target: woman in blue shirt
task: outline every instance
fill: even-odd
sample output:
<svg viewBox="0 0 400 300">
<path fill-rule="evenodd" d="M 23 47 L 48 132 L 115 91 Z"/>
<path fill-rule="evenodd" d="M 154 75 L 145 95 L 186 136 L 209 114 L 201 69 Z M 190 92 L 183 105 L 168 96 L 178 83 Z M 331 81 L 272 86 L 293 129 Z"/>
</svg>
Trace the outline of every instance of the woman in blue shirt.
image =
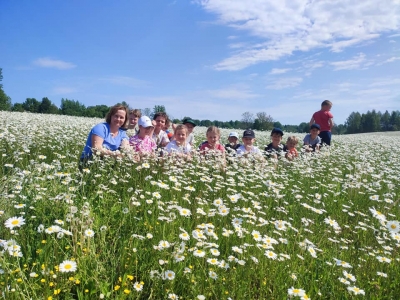
<svg viewBox="0 0 400 300">
<path fill-rule="evenodd" d="M 121 105 L 112 106 L 106 117 L 106 122 L 98 124 L 91 129 L 81 156 L 81 162 L 87 161 L 89 159 L 93 157 L 93 153 L 100 156 L 108 156 L 117 157 L 121 156 L 119 149 L 129 147 L 128 137 L 126 133 L 126 129 L 129 124 L 128 111 L 126 107 Z"/>
</svg>

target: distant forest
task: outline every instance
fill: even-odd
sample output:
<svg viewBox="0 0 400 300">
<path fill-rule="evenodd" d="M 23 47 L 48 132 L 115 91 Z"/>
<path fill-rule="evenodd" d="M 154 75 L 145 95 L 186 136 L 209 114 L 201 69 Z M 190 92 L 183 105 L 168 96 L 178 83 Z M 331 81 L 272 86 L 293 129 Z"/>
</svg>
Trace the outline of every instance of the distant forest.
<svg viewBox="0 0 400 300">
<path fill-rule="evenodd" d="M 11 99 L 4 91 L 1 82 L 0 84 L 0 110 L 7 111 L 26 112 L 48 114 L 57 114 L 75 116 L 104 118 L 109 110 L 110 107 L 106 105 L 86 106 L 78 101 L 66 99 L 61 99 L 61 106 L 57 107 L 54 103 L 45 96 L 40 102 L 34 98 L 28 98 L 22 103 L 16 103 L 12 104 Z M 344 124 L 335 125 L 332 129 L 332 134 L 344 134 L 361 133 L 385 131 L 396 131 L 400 130 L 400 111 L 385 112 L 383 113 L 374 110 L 361 114 L 358 112 L 352 112 L 349 116 Z M 214 125 L 221 128 L 236 129 L 245 129 L 250 128 L 258 130 L 270 130 L 274 127 L 278 127 L 288 132 L 294 132 L 303 133 L 309 131 L 309 122 L 303 122 L 298 125 L 283 125 L 265 112 L 259 112 L 255 114 L 248 112 L 243 112 L 241 120 L 220 121 L 216 120 L 203 120 L 193 119 L 197 125 L 206 127 Z M 157 112 L 162 111 L 166 112 L 166 108 L 162 105 L 156 105 L 153 109 L 147 108 L 141 109 L 142 115 L 146 115 L 151 117 Z M 170 118 L 174 123 L 179 123 L 183 120 L 173 118 L 171 115 Z M 3 78 L 2 73 L 2 69 L 0 68 L 0 83 Z M 120 104 L 130 107 L 125 101 Z"/>
<path fill-rule="evenodd" d="M 86 106 L 78 101 L 66 99 L 62 99 L 60 109 L 45 96 L 40 102 L 34 98 L 28 98 L 22 103 L 9 104 L 8 107 L 0 107 L 1 110 L 49 114 L 57 114 L 75 116 L 104 118 L 110 107 L 106 105 Z M 362 114 L 358 112 L 352 112 L 347 119 L 345 124 L 335 125 L 332 131 L 335 134 L 344 134 L 374 132 L 385 131 L 395 131 L 400 130 L 400 111 L 385 112 L 383 113 L 373 110 Z M 222 121 L 214 120 L 203 120 L 193 119 L 197 125 L 206 127 L 214 125 L 221 128 L 236 129 L 245 129 L 250 128 L 258 130 L 270 130 L 274 127 L 280 127 L 285 131 L 302 133 L 310 131 L 308 122 L 303 122 L 298 125 L 284 125 L 274 119 L 265 112 L 260 112 L 255 115 L 249 112 L 243 112 L 241 120 Z M 166 112 L 166 108 L 162 105 L 156 105 L 153 109 L 147 108 L 141 109 L 142 114 L 152 117 L 157 112 L 162 111 Z M 170 117 L 174 123 L 180 123 L 182 120 Z M 127 103 L 123 102 L 119 104 L 129 107 Z"/>
</svg>

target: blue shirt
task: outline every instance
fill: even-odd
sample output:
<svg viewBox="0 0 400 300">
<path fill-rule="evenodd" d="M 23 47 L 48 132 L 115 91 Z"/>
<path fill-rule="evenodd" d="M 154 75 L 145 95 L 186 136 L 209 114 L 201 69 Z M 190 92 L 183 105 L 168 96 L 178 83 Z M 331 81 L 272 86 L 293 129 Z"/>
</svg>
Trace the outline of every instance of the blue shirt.
<svg viewBox="0 0 400 300">
<path fill-rule="evenodd" d="M 100 123 L 93 127 L 89 134 L 87 139 L 86 144 L 82 153 L 81 158 L 88 157 L 92 156 L 92 136 L 95 135 L 103 139 L 102 147 L 112 151 L 118 150 L 121 145 L 122 141 L 124 140 L 128 141 L 128 137 L 125 130 L 120 128 L 118 132 L 117 136 L 113 137 L 111 134 L 110 127 L 108 123 Z"/>
</svg>

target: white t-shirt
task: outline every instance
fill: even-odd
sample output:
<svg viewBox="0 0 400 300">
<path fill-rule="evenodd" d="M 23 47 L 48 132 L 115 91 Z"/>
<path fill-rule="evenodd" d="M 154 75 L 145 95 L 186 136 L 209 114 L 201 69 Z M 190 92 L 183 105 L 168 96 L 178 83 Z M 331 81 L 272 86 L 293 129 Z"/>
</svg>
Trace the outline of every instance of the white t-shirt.
<svg viewBox="0 0 400 300">
<path fill-rule="evenodd" d="M 192 133 L 190 133 L 187 138 L 186 141 L 187 144 L 193 145 L 194 143 L 194 134 Z"/>
<path fill-rule="evenodd" d="M 165 150 L 169 153 L 178 153 L 189 154 L 192 149 L 192 148 L 189 143 L 184 146 L 179 146 L 177 145 L 175 140 L 170 142 L 169 142 L 165 148 Z"/>
<path fill-rule="evenodd" d="M 161 144 L 165 143 L 169 143 L 170 141 L 166 132 L 162 130 L 159 130 L 161 131 L 157 134 L 153 133 L 152 138 L 155 142 L 157 146 L 161 146 Z"/>
<path fill-rule="evenodd" d="M 244 154 L 246 153 L 257 154 L 261 154 L 261 153 L 258 147 L 254 146 L 253 145 L 251 149 L 248 153 L 246 150 L 245 146 L 243 145 L 241 145 L 236 151 L 239 156 Z"/>
</svg>

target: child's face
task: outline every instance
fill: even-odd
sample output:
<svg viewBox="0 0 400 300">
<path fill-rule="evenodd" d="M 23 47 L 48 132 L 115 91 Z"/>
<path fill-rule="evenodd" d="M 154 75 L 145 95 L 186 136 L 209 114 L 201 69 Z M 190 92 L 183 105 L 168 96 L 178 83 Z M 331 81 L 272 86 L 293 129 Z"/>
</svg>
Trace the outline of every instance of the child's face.
<svg viewBox="0 0 400 300">
<path fill-rule="evenodd" d="M 311 136 L 315 138 L 319 133 L 320 132 L 317 128 L 314 128 L 310 129 L 310 132 Z"/>
<path fill-rule="evenodd" d="M 244 137 L 243 136 L 242 141 L 245 146 L 253 146 L 254 142 L 255 142 L 255 138 L 248 137 Z"/>
<path fill-rule="evenodd" d="M 185 130 L 177 130 L 176 132 L 175 130 L 174 136 L 177 143 L 178 144 L 180 145 L 185 143 L 187 136 L 187 131 Z"/>
<path fill-rule="evenodd" d="M 186 126 L 188 130 L 188 134 L 192 133 L 194 129 L 195 126 L 193 124 L 189 123 L 185 123 L 184 125 Z"/>
<path fill-rule="evenodd" d="M 162 130 L 167 131 L 169 128 L 169 124 L 166 123 L 163 127 Z"/>
<path fill-rule="evenodd" d="M 228 140 L 230 144 L 237 144 L 238 138 L 233 136 L 229 137 L 228 136 Z"/>
<path fill-rule="evenodd" d="M 155 119 L 156 123 L 156 126 L 154 126 L 158 129 L 162 129 L 165 126 L 166 120 L 164 117 L 160 116 L 159 116 Z"/>
<path fill-rule="evenodd" d="M 207 142 L 211 145 L 215 145 L 219 142 L 220 136 L 217 134 L 212 132 L 208 132 L 210 133 L 207 133 L 206 138 L 207 136 Z"/>
<path fill-rule="evenodd" d="M 142 138 L 146 136 L 150 136 L 151 132 L 151 130 L 154 128 L 151 126 L 146 127 L 140 126 L 139 127 L 139 136 Z"/>
<path fill-rule="evenodd" d="M 282 137 L 279 133 L 275 133 L 271 134 L 271 139 L 273 144 L 277 144 L 281 143 Z"/>
<path fill-rule="evenodd" d="M 286 142 L 288 143 L 286 144 L 288 149 L 291 150 L 289 149 L 294 149 L 296 146 L 296 142 L 292 140 Z"/>
<path fill-rule="evenodd" d="M 130 114 L 129 118 L 130 124 L 130 125 L 135 126 L 137 125 L 138 121 L 139 118 L 135 115 L 134 114 Z"/>
</svg>

